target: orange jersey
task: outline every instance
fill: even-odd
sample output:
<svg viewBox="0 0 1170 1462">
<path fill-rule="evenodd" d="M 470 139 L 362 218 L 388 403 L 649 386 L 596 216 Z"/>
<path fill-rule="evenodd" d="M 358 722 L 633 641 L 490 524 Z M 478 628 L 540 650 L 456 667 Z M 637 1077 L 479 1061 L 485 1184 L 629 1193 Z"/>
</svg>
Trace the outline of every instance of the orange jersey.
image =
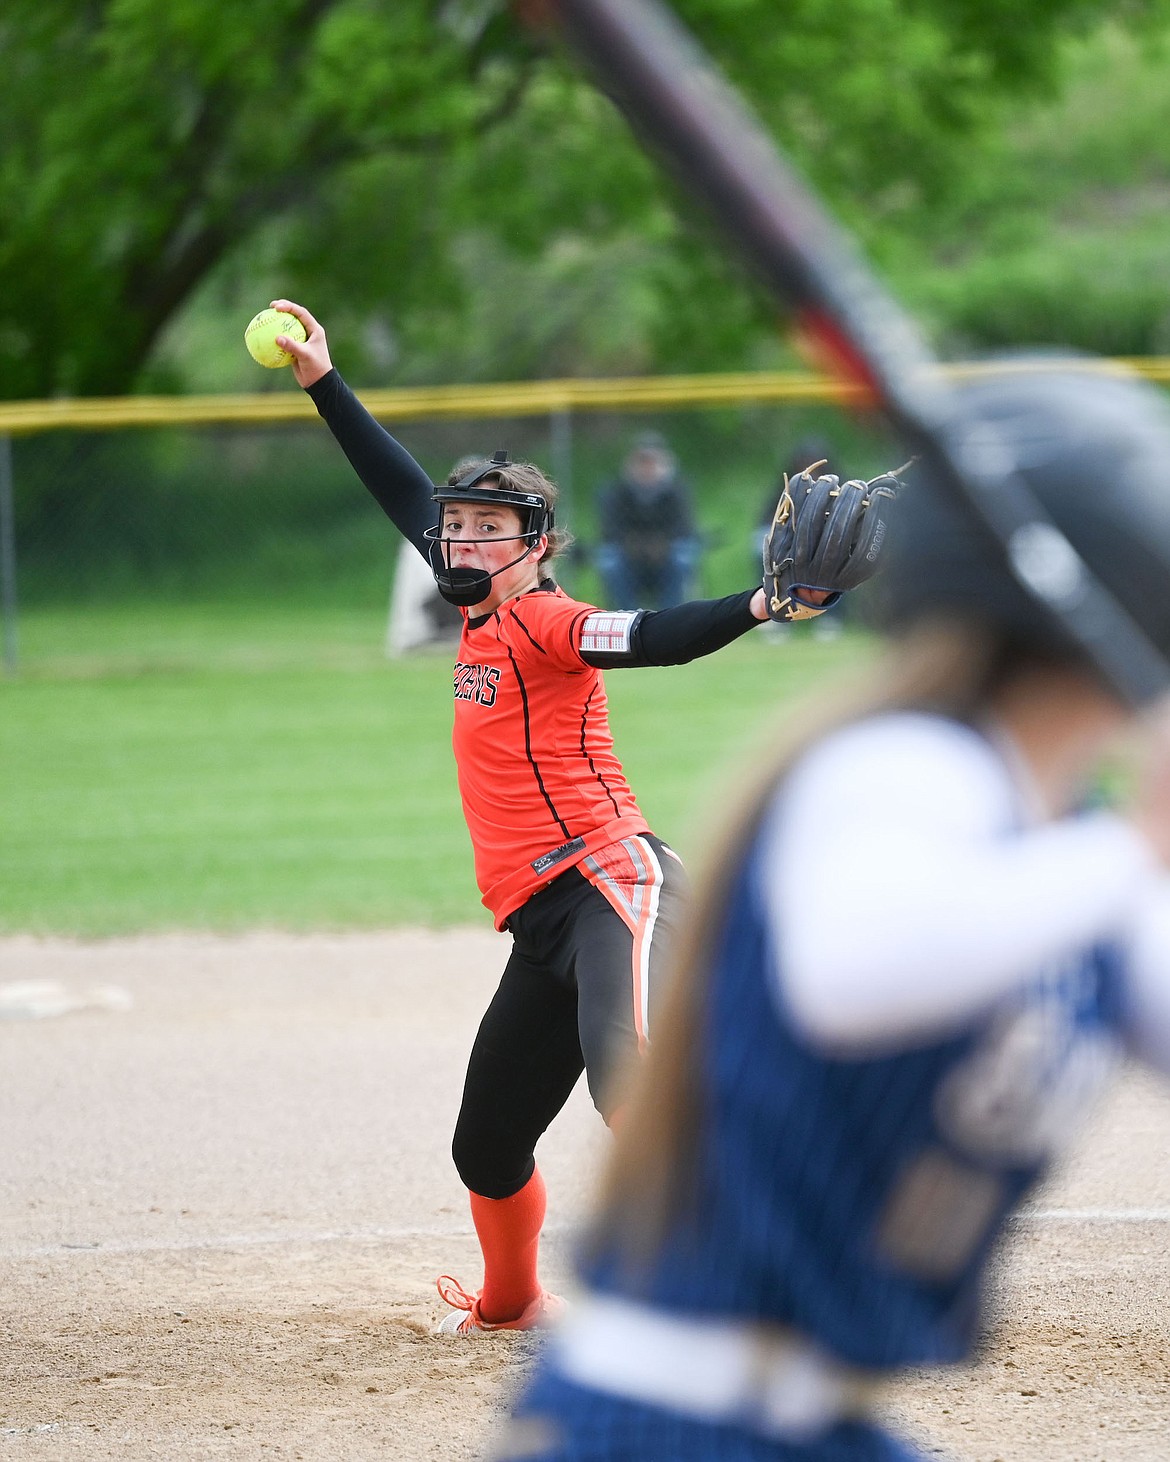
<svg viewBox="0 0 1170 1462">
<path fill-rule="evenodd" d="M 477 884 L 498 928 L 533 892 L 609 843 L 648 830 L 614 751 L 602 673 L 580 657 L 582 624 L 596 609 L 567 597 L 559 588 L 540 588 L 505 603 L 487 617 L 465 620 L 454 676 L 455 705 L 453 743 L 463 807 L 474 850 Z"/>
</svg>

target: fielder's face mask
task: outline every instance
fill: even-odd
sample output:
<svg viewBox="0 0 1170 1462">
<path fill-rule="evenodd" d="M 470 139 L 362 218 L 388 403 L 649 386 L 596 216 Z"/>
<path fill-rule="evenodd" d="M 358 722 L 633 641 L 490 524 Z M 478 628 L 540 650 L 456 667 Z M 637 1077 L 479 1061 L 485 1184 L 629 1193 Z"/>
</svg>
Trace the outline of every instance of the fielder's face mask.
<svg viewBox="0 0 1170 1462">
<path fill-rule="evenodd" d="M 479 485 L 512 465 L 506 451 L 498 450 L 489 462 L 474 468 L 452 484 L 436 488 L 431 499 L 439 504 L 439 522 L 424 535 L 429 541 L 429 561 L 440 595 L 450 603 L 464 607 L 474 606 L 489 596 L 492 578 L 518 564 L 553 526 L 553 513 L 542 495 L 503 487 L 483 487 Z M 499 542 L 498 538 L 485 539 L 449 538 L 444 536 L 444 506 L 448 503 L 468 503 L 511 507 L 520 514 L 522 550 L 515 559 L 492 573 L 480 569 L 452 565 L 452 546 L 456 543 Z"/>
</svg>

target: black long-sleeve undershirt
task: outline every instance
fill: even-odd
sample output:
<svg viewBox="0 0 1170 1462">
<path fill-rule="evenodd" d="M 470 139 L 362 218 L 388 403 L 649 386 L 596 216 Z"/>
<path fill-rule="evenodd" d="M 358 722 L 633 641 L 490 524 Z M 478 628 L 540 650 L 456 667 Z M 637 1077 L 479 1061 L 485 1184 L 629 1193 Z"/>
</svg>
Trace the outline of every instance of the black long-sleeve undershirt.
<svg viewBox="0 0 1170 1462">
<path fill-rule="evenodd" d="M 427 554 L 426 532 L 437 520 L 432 481 L 407 450 L 373 418 L 334 368 L 306 390 L 360 479 L 395 526 L 425 559 Z M 627 652 L 583 652 L 585 663 L 603 668 L 639 665 L 678 665 L 717 651 L 758 624 L 748 608 L 754 589 L 720 599 L 692 601 L 666 609 L 640 612 L 633 623 Z"/>
<path fill-rule="evenodd" d="M 660 610 L 640 612 L 634 622 L 628 651 L 619 653 L 582 652 L 582 658 L 589 664 L 602 668 L 642 665 L 678 665 L 717 651 L 759 624 L 750 611 L 750 602 L 755 592 L 753 588 L 721 599 L 692 601 Z"/>
<path fill-rule="evenodd" d="M 437 521 L 437 511 L 432 500 L 435 485 L 409 452 L 374 419 L 334 368 L 306 390 L 364 485 L 405 538 L 426 558 L 428 545 L 423 533 Z"/>
</svg>

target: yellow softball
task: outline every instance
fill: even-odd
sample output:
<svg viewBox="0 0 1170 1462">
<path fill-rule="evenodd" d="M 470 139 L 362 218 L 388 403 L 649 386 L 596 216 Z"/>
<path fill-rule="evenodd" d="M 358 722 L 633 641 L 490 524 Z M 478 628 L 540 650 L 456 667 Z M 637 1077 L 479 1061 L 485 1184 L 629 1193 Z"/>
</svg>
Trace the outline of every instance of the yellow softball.
<svg viewBox="0 0 1170 1462">
<path fill-rule="evenodd" d="M 286 335 L 298 341 L 306 340 L 305 328 L 299 319 L 290 313 L 269 308 L 261 311 L 251 320 L 244 333 L 244 340 L 249 353 L 260 365 L 270 368 L 277 368 L 290 364 L 295 357 L 275 344 L 276 335 Z"/>
</svg>

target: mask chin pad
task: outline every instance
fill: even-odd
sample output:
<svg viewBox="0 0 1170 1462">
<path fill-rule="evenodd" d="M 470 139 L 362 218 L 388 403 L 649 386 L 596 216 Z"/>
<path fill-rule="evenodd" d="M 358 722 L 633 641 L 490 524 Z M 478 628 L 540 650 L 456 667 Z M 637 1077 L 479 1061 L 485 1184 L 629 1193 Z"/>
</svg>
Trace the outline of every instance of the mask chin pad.
<svg viewBox="0 0 1170 1462">
<path fill-rule="evenodd" d="M 484 570 L 451 566 L 445 561 L 441 543 L 434 540 L 429 546 L 428 555 L 433 576 L 441 597 L 448 602 L 460 607 L 470 607 L 484 600 L 491 591 L 491 576 Z"/>
</svg>

